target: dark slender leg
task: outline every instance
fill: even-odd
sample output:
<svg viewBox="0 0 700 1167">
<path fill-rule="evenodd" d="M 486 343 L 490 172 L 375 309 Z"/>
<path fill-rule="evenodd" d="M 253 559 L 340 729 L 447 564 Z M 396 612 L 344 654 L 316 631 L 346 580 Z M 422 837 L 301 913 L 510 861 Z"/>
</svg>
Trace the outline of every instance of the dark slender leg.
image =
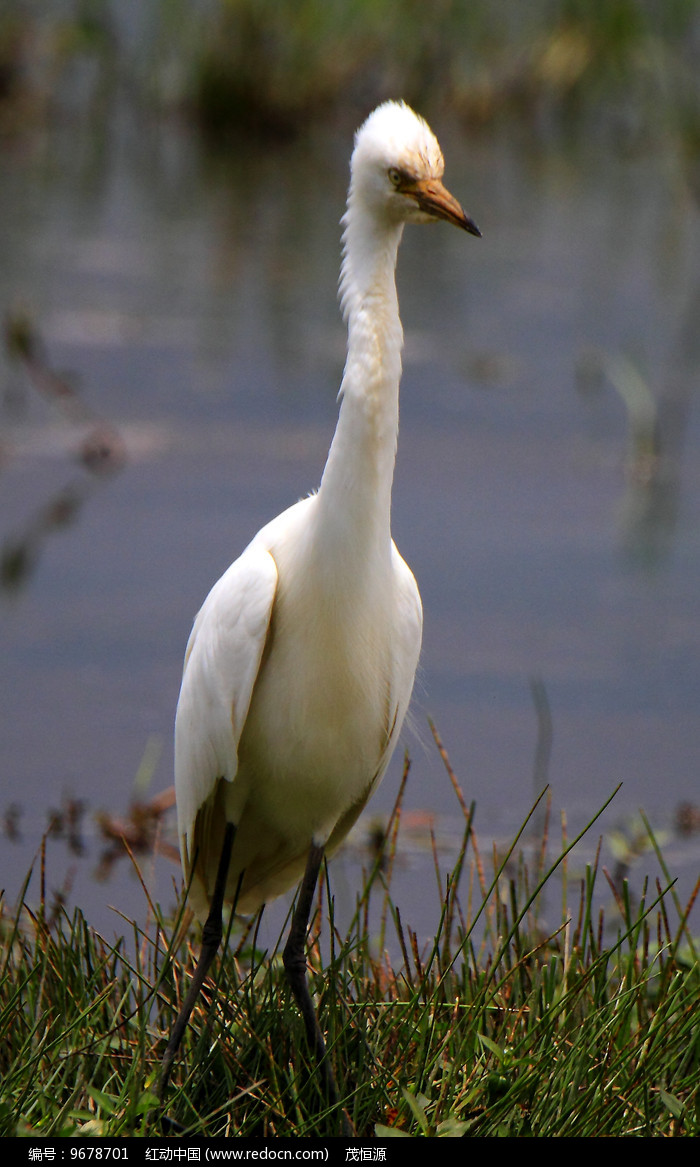
<svg viewBox="0 0 700 1167">
<path fill-rule="evenodd" d="M 307 983 L 306 938 L 311 910 L 320 867 L 324 856 L 324 848 L 311 843 L 305 871 L 300 887 L 288 938 L 283 953 L 283 962 L 288 980 L 305 1025 L 309 1047 L 314 1051 L 329 1105 L 338 1105 L 337 1087 Z M 355 1132 L 348 1115 L 343 1111 L 343 1134 L 348 1137 L 353 1137 Z"/>
<path fill-rule="evenodd" d="M 208 917 L 203 927 L 201 952 L 186 999 L 174 1026 L 163 1057 L 159 1090 L 159 1098 L 163 1100 L 175 1055 L 180 1045 L 192 1011 L 197 1000 L 206 976 L 220 945 L 223 931 L 223 905 L 227 879 L 236 827 L 231 823 L 227 823 L 213 896 Z"/>
</svg>

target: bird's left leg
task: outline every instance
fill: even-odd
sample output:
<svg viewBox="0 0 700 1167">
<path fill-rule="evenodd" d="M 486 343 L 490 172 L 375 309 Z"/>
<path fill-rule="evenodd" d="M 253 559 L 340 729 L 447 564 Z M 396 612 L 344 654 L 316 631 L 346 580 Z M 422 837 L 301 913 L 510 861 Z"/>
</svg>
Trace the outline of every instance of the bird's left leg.
<svg viewBox="0 0 700 1167">
<path fill-rule="evenodd" d="M 223 933 L 223 904 L 236 826 L 232 823 L 227 823 L 209 914 L 203 927 L 201 952 L 186 999 L 174 1026 L 163 1057 L 159 1090 L 159 1099 L 163 1100 L 174 1058 L 179 1047 L 193 1009 L 207 974 L 220 945 Z"/>
<path fill-rule="evenodd" d="M 329 1105 L 338 1105 L 338 1093 L 334 1075 L 328 1058 L 325 1044 L 307 982 L 306 938 L 314 895 L 319 872 L 324 855 L 324 847 L 311 843 L 305 871 L 299 891 L 288 938 L 283 953 L 283 962 L 288 981 L 304 1021 L 309 1045 L 314 1052 L 318 1064 Z M 344 1134 L 351 1137 L 355 1133 L 349 1118 L 343 1110 Z"/>
</svg>

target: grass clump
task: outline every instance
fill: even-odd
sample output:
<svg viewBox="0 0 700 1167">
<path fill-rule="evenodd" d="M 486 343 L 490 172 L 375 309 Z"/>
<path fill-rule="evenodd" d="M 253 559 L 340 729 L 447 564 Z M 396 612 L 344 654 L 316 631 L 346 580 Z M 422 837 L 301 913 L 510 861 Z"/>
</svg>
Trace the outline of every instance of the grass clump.
<svg viewBox="0 0 700 1167">
<path fill-rule="evenodd" d="M 452 776 L 465 819 L 462 844 L 451 872 L 443 874 L 434 851 L 443 905 L 435 938 L 423 946 L 392 898 L 390 879 L 401 829 L 401 796 L 379 855 L 360 892 L 351 922 L 340 928 L 326 883 L 321 889 L 309 941 L 310 974 L 344 1106 L 362 1137 L 668 1137 L 700 1134 L 700 965 L 687 921 L 694 897 L 683 907 L 670 886 L 644 887 L 636 902 L 626 882 L 614 888 L 613 921 L 598 907 L 603 876 L 598 855 L 575 880 L 567 868 L 580 837 L 562 841 L 553 860 L 546 830 L 525 861 L 525 826 L 506 853 L 494 855 L 490 876 L 474 835 L 473 816 Z M 156 1089 L 164 1042 L 191 975 L 198 936 L 178 944 L 181 920 L 170 926 L 156 914 L 146 931 L 134 927 L 133 945 L 107 943 L 88 927 L 80 912 L 49 921 L 45 903 L 32 912 L 24 895 L 18 912 L 2 914 L 0 1134 L 121 1136 L 164 1133 Z M 341 1119 L 323 1101 L 305 1044 L 303 1027 L 287 988 L 278 951 L 260 951 L 256 918 L 234 935 L 195 1011 L 171 1078 L 166 1113 L 184 1136 L 326 1136 L 339 1134 Z M 542 904 L 555 893 L 562 911 L 555 927 L 545 925 Z"/>
</svg>

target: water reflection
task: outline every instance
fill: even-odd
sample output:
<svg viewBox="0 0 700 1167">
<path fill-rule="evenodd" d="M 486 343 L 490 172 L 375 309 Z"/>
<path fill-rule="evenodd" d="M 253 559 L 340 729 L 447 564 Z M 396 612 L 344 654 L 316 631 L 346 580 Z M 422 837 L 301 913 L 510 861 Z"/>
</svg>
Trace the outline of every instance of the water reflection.
<svg viewBox="0 0 700 1167">
<path fill-rule="evenodd" d="M 72 460 L 79 462 L 93 477 L 70 481 L 39 507 L 25 523 L 23 530 L 8 537 L 0 549 L 0 586 L 9 591 L 15 591 L 25 585 L 38 564 L 42 546 L 46 538 L 76 521 L 79 511 L 96 487 L 95 479 L 122 470 L 126 459 L 125 443 L 118 429 L 89 408 L 74 385 L 64 376 L 58 374 L 51 368 L 42 342 L 26 310 L 9 311 L 6 321 L 6 348 L 9 357 L 24 367 L 29 385 L 52 404 L 69 427 L 69 443 Z M 15 421 L 25 410 L 16 389 L 8 399 Z"/>
</svg>

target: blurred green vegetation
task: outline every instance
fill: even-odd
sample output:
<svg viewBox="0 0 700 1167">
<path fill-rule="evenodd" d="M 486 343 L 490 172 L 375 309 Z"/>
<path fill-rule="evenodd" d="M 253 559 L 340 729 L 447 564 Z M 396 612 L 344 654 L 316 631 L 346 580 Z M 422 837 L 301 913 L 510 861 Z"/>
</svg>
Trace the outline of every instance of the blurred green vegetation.
<svg viewBox="0 0 700 1167">
<path fill-rule="evenodd" d="M 41 8 L 25 0 L 5 0 L 0 16 L 0 133 L 17 132 L 61 108 L 68 94 L 86 104 L 118 89 L 151 111 L 179 112 L 215 141 L 240 132 L 280 136 L 296 134 L 314 120 L 356 116 L 383 98 L 400 96 L 426 110 L 448 109 L 463 119 L 487 126 L 505 117 L 524 120 L 540 135 L 611 132 L 616 142 L 645 142 L 674 134 L 695 152 L 700 146 L 700 0 L 489 0 L 435 0 L 429 7 L 416 0 L 248 0 L 162 0 L 152 5 L 120 4 L 115 0 L 67 0 Z"/>
</svg>

